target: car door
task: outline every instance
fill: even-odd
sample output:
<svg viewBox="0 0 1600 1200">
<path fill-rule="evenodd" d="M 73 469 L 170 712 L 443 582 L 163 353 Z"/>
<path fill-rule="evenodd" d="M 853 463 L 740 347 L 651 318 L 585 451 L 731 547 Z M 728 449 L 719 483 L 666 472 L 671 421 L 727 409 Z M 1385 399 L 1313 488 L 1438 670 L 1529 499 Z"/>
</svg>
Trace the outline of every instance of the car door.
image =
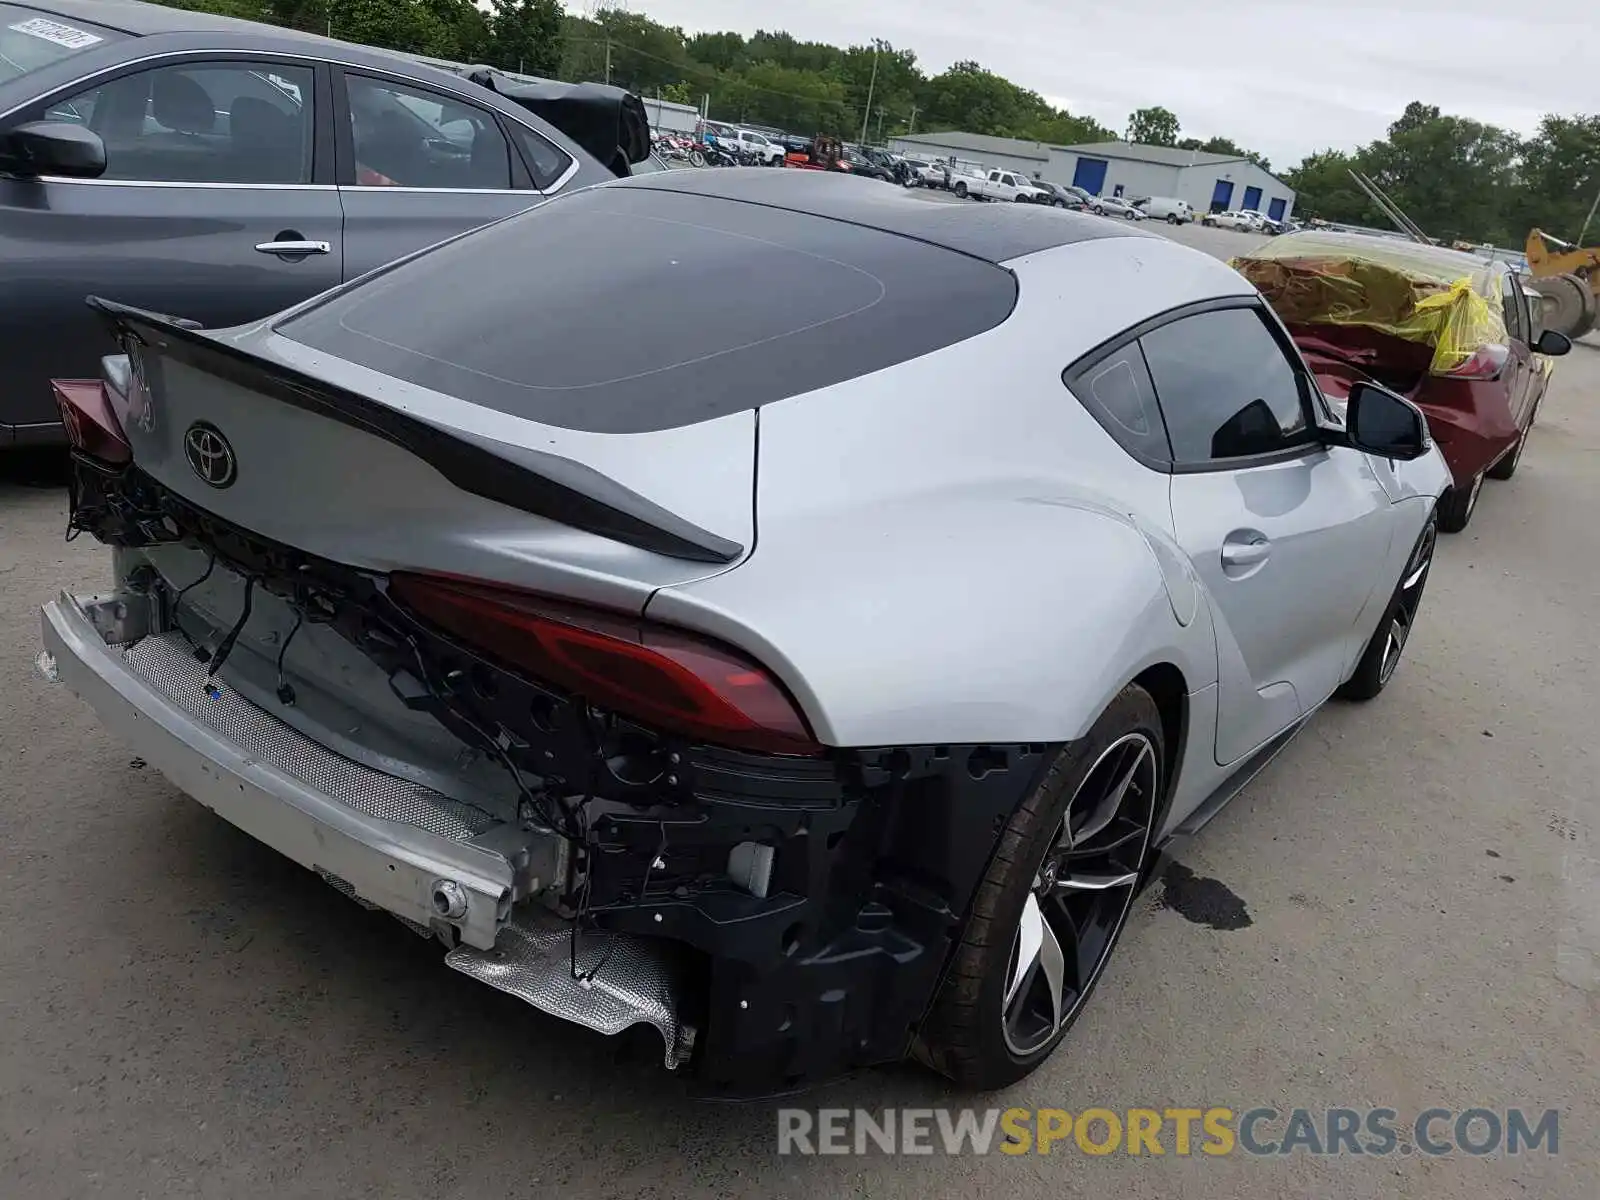
<svg viewBox="0 0 1600 1200">
<path fill-rule="evenodd" d="M 1216 760 L 1223 765 L 1236 761 L 1319 705 L 1333 692 L 1360 650 L 1363 611 L 1385 599 L 1395 580 L 1381 579 L 1395 528 L 1390 501 L 1365 454 L 1326 443 L 1318 434 L 1320 399 L 1302 362 L 1278 322 L 1256 302 L 1241 301 L 1189 312 L 1139 336 L 1174 457 L 1169 491 L 1173 534 L 1190 558 L 1212 604 L 1220 658 Z"/>
<path fill-rule="evenodd" d="M 337 73 L 335 95 L 339 188 L 345 215 L 345 278 L 351 278 L 412 252 L 537 204 L 576 169 L 571 157 L 532 130 L 466 98 L 400 77 L 372 71 L 349 69 Z"/>
<path fill-rule="evenodd" d="M 221 327 L 258 319 L 339 283 L 342 276 L 342 213 L 333 175 L 327 68 L 302 60 L 238 54 L 199 54 L 159 65 L 106 70 L 77 88 L 15 113 L 6 124 L 42 119 L 77 121 L 97 133 L 105 144 L 107 168 L 99 179 L 0 178 L 0 259 L 27 302 L 0 304 L 0 347 L 5 348 L 8 421 L 48 430 L 58 420 L 46 380 L 53 377 L 98 375 L 98 359 L 115 347 L 83 298 L 91 294 Z"/>
<path fill-rule="evenodd" d="M 1533 339 L 1531 314 L 1520 283 L 1514 273 L 1505 270 L 1500 277 L 1503 316 L 1507 329 L 1509 354 L 1505 376 L 1508 400 L 1514 421 L 1519 428 L 1525 428 L 1530 423 L 1532 407 L 1538 398 L 1536 384 L 1543 382 L 1530 346 Z"/>
</svg>

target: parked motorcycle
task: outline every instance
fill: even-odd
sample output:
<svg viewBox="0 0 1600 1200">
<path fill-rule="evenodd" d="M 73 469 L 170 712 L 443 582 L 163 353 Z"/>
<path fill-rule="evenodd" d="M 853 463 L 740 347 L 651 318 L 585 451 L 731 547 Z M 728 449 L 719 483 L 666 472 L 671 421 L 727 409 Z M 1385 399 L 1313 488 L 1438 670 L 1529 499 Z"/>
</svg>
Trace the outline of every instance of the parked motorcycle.
<svg viewBox="0 0 1600 1200">
<path fill-rule="evenodd" d="M 737 157 L 713 141 L 699 142 L 689 153 L 689 162 L 696 167 L 714 166 L 718 167 L 740 165 Z"/>
</svg>

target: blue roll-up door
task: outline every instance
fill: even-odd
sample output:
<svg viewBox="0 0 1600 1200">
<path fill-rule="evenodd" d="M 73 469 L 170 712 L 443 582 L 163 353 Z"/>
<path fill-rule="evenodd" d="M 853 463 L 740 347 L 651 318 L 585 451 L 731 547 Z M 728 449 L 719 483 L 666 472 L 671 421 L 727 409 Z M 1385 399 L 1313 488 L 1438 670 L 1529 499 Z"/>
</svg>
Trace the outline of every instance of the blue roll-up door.
<svg viewBox="0 0 1600 1200">
<path fill-rule="evenodd" d="M 1286 198 L 1275 198 L 1270 201 L 1268 216 L 1271 220 L 1276 221 L 1282 220 L 1286 207 Z"/>
<path fill-rule="evenodd" d="M 1215 185 L 1210 208 L 1211 212 L 1220 212 L 1228 210 L 1233 195 L 1234 185 L 1230 180 L 1218 179 Z"/>
<path fill-rule="evenodd" d="M 1246 187 L 1244 195 L 1243 209 L 1247 211 L 1259 211 L 1262 197 L 1262 189 L 1258 187 Z"/>
<path fill-rule="evenodd" d="M 1104 186 L 1108 165 L 1106 160 L 1079 157 L 1076 164 L 1073 180 L 1073 185 L 1081 188 L 1093 195 L 1100 195 Z"/>
</svg>

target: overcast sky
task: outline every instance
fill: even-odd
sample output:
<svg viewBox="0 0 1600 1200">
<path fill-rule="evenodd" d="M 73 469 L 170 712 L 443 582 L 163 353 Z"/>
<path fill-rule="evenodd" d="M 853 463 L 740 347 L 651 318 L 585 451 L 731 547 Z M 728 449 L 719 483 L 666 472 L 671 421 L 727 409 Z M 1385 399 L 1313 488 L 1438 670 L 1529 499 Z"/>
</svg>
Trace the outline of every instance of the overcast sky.
<svg viewBox="0 0 1600 1200">
<path fill-rule="evenodd" d="M 1376 139 L 1411 99 L 1437 104 L 1446 111 L 1531 134 L 1543 113 L 1600 112 L 1600 13 L 1591 0 L 1543 0 L 1523 6 L 1509 0 L 1392 0 L 1386 5 L 1290 0 L 985 0 L 627 0 L 626 7 L 687 31 L 783 29 L 800 39 L 863 45 L 876 36 L 913 52 L 929 75 L 969 58 L 1068 109 L 1122 131 L 1133 108 L 1160 103 L 1179 115 L 1185 137 L 1228 136 L 1285 170 L 1308 153 L 1332 146 L 1345 149 Z M 596 0 L 568 0 L 571 8 L 593 9 Z"/>
</svg>

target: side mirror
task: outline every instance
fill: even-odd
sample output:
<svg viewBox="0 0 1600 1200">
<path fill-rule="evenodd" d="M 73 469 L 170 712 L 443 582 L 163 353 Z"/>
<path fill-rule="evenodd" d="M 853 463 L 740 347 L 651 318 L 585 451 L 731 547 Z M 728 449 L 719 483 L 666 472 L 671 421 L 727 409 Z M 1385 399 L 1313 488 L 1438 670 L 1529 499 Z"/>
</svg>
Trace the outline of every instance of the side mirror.
<svg viewBox="0 0 1600 1200">
<path fill-rule="evenodd" d="M 1429 447 L 1426 421 L 1421 411 L 1415 405 L 1385 388 L 1369 382 L 1357 382 L 1347 395 L 1346 432 L 1351 445 L 1360 450 L 1389 459 L 1408 461 L 1422 456 Z"/>
<path fill-rule="evenodd" d="M 1537 339 L 1532 348 L 1537 353 L 1553 357 L 1565 355 L 1571 350 L 1573 344 L 1570 336 L 1555 330 L 1544 330 Z"/>
<path fill-rule="evenodd" d="M 20 124 L 0 138 L 0 169 L 24 177 L 52 175 L 95 179 L 103 174 L 107 164 L 104 144 L 99 135 L 81 125 L 68 122 L 39 121 Z"/>
</svg>

